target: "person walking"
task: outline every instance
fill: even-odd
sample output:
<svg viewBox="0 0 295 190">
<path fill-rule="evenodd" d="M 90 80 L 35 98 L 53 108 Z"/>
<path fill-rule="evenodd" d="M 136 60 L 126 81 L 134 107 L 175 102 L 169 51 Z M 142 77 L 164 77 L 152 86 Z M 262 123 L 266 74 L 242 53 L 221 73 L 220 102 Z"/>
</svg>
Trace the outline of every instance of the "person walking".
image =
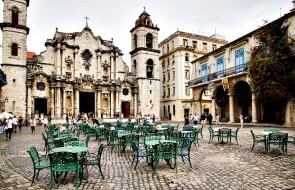
<svg viewBox="0 0 295 190">
<path fill-rule="evenodd" d="M 210 128 L 212 125 L 212 121 L 213 117 L 210 112 L 208 116 L 207 115 L 207 120 L 209 124 Z"/>
<path fill-rule="evenodd" d="M 216 128 L 218 125 L 221 126 L 220 119 L 220 118 L 219 114 L 216 114 Z"/>
<path fill-rule="evenodd" d="M 48 124 L 49 122 L 47 117 L 45 115 L 44 122 L 44 129 L 47 130 L 48 128 Z"/>
<path fill-rule="evenodd" d="M 14 123 L 11 116 L 10 118 L 9 116 L 9 118 L 6 123 L 7 127 L 6 128 L 6 142 L 9 138 L 10 141 L 12 137 L 13 127 L 13 123 Z"/>
<path fill-rule="evenodd" d="M 239 116 L 241 128 L 243 128 L 243 116 L 241 112 L 240 111 Z"/>
<path fill-rule="evenodd" d="M 199 117 L 196 113 L 192 118 L 194 125 L 197 125 L 198 123 Z"/>
<path fill-rule="evenodd" d="M 206 122 L 206 116 L 204 112 L 201 116 L 201 121 L 202 127 L 204 127 Z"/>
<path fill-rule="evenodd" d="M 23 118 L 24 117 L 20 116 L 18 122 L 19 120 L 19 130 L 20 132 L 23 124 Z"/>
<path fill-rule="evenodd" d="M 36 125 L 36 121 L 34 117 L 32 116 L 30 120 L 31 131 L 33 135 L 34 134 Z"/>
<path fill-rule="evenodd" d="M 18 120 L 17 120 L 15 115 L 12 119 L 13 123 L 13 132 L 16 133 L 16 129 L 18 124 Z"/>
<path fill-rule="evenodd" d="M 184 115 L 185 123 L 185 125 L 189 125 L 189 117 L 187 113 Z"/>
</svg>

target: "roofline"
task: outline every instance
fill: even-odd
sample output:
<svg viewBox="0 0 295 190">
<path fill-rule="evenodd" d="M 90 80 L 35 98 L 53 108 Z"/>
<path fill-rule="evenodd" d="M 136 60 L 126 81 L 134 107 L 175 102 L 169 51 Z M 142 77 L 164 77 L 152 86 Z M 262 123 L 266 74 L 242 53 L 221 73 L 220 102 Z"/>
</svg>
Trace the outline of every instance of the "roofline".
<svg viewBox="0 0 295 190">
<path fill-rule="evenodd" d="M 159 47 L 163 45 L 174 38 L 178 36 L 187 35 L 193 36 L 191 37 L 193 38 L 204 38 L 208 41 L 214 42 L 225 43 L 223 44 L 229 43 L 225 40 L 215 38 L 202 35 L 195 34 L 181 31 L 177 31 L 175 32 L 161 42 L 159 43 Z"/>
<path fill-rule="evenodd" d="M 271 22 L 266 25 L 252 31 L 231 42 L 209 53 L 203 56 L 192 61 L 191 63 L 195 63 L 199 61 L 203 60 L 209 57 L 210 56 L 220 52 L 229 47 L 241 41 L 248 40 L 245 38 L 247 38 L 262 30 L 262 29 L 275 23 L 281 20 L 285 20 L 290 17 L 295 15 L 295 12 L 290 12 L 279 18 Z"/>
</svg>

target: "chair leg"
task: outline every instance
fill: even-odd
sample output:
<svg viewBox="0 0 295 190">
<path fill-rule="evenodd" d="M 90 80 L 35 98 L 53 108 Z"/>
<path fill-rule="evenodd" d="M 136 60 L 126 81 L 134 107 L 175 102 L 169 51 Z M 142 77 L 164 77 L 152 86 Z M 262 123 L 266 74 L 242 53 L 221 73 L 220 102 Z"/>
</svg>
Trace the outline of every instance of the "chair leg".
<svg viewBox="0 0 295 190">
<path fill-rule="evenodd" d="M 104 176 L 102 172 L 101 165 L 100 164 L 98 165 L 100 173 L 102 177 L 103 180 L 104 178 Z"/>
<path fill-rule="evenodd" d="M 40 170 L 41 169 L 39 169 L 36 176 L 36 179 L 38 179 L 39 174 Z"/>
<path fill-rule="evenodd" d="M 236 136 L 236 141 L 238 145 L 239 143 L 238 142 L 238 138 Z"/>
<path fill-rule="evenodd" d="M 133 166 L 134 160 L 135 160 L 135 156 L 134 154 L 131 166 Z"/>
<path fill-rule="evenodd" d="M 190 153 L 188 156 L 188 159 L 191 169 L 192 167 L 190 159 Z"/>
<path fill-rule="evenodd" d="M 53 182 L 52 183 L 53 177 L 53 172 L 51 170 L 50 174 L 51 172 L 50 177 L 50 190 L 52 190 Z"/>
<path fill-rule="evenodd" d="M 185 163 L 184 160 L 183 156 L 181 156 L 183 163 Z"/>
<path fill-rule="evenodd" d="M 78 186 L 79 176 L 79 166 L 78 169 L 76 172 L 76 190 L 78 190 Z"/>
<path fill-rule="evenodd" d="M 139 161 L 138 157 L 137 156 L 136 165 L 135 163 L 135 168 L 134 168 L 135 170 L 137 166 Z"/>
<path fill-rule="evenodd" d="M 253 145 L 251 149 L 252 152 L 255 146 L 255 143 L 253 143 Z"/>
<path fill-rule="evenodd" d="M 36 171 L 35 167 L 34 169 L 33 178 L 32 177 L 31 187 L 33 185 L 35 177 Z"/>
</svg>

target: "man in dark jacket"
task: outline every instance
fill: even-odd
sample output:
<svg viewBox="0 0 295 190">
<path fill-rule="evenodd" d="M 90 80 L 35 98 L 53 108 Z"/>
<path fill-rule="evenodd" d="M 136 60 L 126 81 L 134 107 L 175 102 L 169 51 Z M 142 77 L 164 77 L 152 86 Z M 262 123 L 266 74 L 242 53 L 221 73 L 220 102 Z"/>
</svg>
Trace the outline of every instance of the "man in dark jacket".
<svg viewBox="0 0 295 190">
<path fill-rule="evenodd" d="M 212 124 L 212 120 L 213 118 L 210 112 L 208 116 L 207 115 L 207 120 L 209 123 L 210 128 Z"/>
</svg>

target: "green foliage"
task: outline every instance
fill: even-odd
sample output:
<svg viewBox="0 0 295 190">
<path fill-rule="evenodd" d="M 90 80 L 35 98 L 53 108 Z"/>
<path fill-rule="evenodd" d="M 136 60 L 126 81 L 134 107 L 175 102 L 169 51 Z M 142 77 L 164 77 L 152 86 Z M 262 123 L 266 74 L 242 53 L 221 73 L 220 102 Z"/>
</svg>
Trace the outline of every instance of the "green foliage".
<svg viewBox="0 0 295 190">
<path fill-rule="evenodd" d="M 288 26 L 282 26 L 283 21 L 278 21 L 280 22 L 275 22 L 268 25 L 263 28 L 261 33 L 258 35 L 259 45 L 252 49 L 251 57 L 250 72 L 253 84 L 254 90 L 258 99 L 262 102 L 267 103 L 276 103 L 281 104 L 282 102 L 286 102 L 289 98 L 295 91 L 295 80 L 294 57 L 294 50 L 292 50 L 295 41 L 289 37 L 288 32 Z"/>
</svg>

